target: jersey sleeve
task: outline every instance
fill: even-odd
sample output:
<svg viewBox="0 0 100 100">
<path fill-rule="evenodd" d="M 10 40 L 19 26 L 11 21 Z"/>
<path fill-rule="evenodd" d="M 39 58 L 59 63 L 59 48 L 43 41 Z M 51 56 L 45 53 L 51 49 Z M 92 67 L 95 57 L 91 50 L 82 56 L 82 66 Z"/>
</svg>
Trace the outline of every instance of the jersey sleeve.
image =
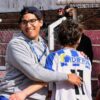
<svg viewBox="0 0 100 100">
<path fill-rule="evenodd" d="M 57 65 L 56 58 L 56 54 L 54 53 L 52 53 L 48 55 L 46 60 L 45 67 L 47 69 L 54 71 L 55 70 Z"/>
</svg>

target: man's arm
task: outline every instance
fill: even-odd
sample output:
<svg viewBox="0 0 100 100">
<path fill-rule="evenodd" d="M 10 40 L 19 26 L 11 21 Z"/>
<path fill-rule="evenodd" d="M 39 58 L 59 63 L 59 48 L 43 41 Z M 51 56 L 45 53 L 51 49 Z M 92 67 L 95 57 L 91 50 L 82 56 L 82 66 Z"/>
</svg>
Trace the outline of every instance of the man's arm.
<svg viewBox="0 0 100 100">
<path fill-rule="evenodd" d="M 67 75 L 62 73 L 58 73 L 50 71 L 44 68 L 43 67 L 43 66 L 36 62 L 34 61 L 36 60 L 35 56 L 32 60 L 31 53 L 30 54 L 29 49 L 27 47 L 28 44 L 26 43 L 25 45 L 24 41 L 20 41 L 22 42 L 18 41 L 19 42 L 14 41 L 15 42 L 10 43 L 10 45 L 8 45 L 7 56 L 7 60 L 8 60 L 7 62 L 17 69 L 19 70 L 26 76 L 31 80 L 40 81 L 48 82 L 57 81 L 67 80 Z"/>
<path fill-rule="evenodd" d="M 51 71 L 44 68 L 43 67 L 43 66 L 38 63 L 34 63 L 34 61 L 32 61 L 36 59 L 33 59 L 32 59 L 31 55 L 27 46 L 28 44 L 26 43 L 25 45 L 24 41 L 15 41 L 11 42 L 8 46 L 7 53 L 7 60 L 9 61 L 6 61 L 12 65 L 12 66 L 17 68 L 19 70 L 26 76 L 31 80 L 39 81 L 48 82 L 63 81 L 69 80 L 71 83 L 76 84 L 80 84 L 81 82 L 80 78 L 77 76 L 73 74 L 70 74 L 68 75 L 64 73 L 56 72 Z M 74 81 L 73 79 L 74 76 Z M 72 76 L 72 80 L 71 78 Z"/>
<path fill-rule="evenodd" d="M 40 84 L 40 82 L 36 84 L 34 84 L 19 92 L 15 93 L 10 96 L 9 100 L 24 100 L 30 95 L 36 92 L 42 88 L 47 86 L 47 84 L 42 82 Z"/>
<path fill-rule="evenodd" d="M 46 83 L 40 82 L 42 83 L 39 83 L 31 85 L 25 89 L 19 92 L 15 93 L 11 95 L 10 96 L 9 100 L 25 100 L 25 98 L 26 98 L 30 95 L 36 92 L 42 88 L 47 86 L 47 83 Z M 77 75 L 75 78 L 75 74 L 70 74 L 68 75 L 69 77 L 68 81 L 72 84 L 76 83 L 75 82 L 76 79 L 77 81 L 76 82 L 77 84 L 75 85 L 80 85 L 80 78 L 78 83 L 78 80 Z M 73 80 L 73 81 L 72 82 L 72 80 Z"/>
</svg>

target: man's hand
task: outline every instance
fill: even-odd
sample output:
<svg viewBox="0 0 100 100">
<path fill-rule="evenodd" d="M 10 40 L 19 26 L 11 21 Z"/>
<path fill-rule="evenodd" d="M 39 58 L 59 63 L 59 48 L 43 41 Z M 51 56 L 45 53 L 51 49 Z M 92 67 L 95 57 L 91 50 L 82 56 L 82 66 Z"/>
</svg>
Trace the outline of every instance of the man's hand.
<svg viewBox="0 0 100 100">
<path fill-rule="evenodd" d="M 82 83 L 82 78 L 78 76 L 75 74 L 68 74 L 68 82 L 69 82 L 74 85 L 80 86 Z"/>
<path fill-rule="evenodd" d="M 82 51 L 80 51 L 80 54 L 86 58 L 88 58 L 88 56 Z"/>
<path fill-rule="evenodd" d="M 77 10 L 74 8 L 69 8 L 65 11 L 70 12 L 75 12 Z"/>
<path fill-rule="evenodd" d="M 10 100 L 25 100 L 26 96 L 27 95 L 23 92 L 17 92 L 19 93 L 12 94 L 9 99 Z"/>
</svg>

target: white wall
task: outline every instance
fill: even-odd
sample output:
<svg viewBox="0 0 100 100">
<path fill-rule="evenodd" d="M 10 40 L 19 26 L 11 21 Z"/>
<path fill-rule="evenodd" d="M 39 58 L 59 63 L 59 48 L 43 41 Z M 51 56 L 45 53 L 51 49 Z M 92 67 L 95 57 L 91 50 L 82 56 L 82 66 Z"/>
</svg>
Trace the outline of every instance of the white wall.
<svg viewBox="0 0 100 100">
<path fill-rule="evenodd" d="M 57 6 L 56 3 L 57 0 L 0 0 L 0 12 L 15 12 L 20 11 L 23 7 L 24 6 L 35 6 L 40 9 L 45 10 L 52 9 L 56 9 L 60 7 L 61 6 Z"/>
<path fill-rule="evenodd" d="M 65 5 L 60 6 L 62 5 L 56 5 L 57 0 L 4 0 L 0 0 L 0 13 L 5 12 L 16 12 L 20 11 L 23 7 L 24 6 L 34 6 L 42 10 L 57 9 L 62 7 L 63 9 Z M 88 7 L 86 8 L 100 7 L 100 4 L 95 4 L 97 5 L 93 4 L 89 5 L 91 4 L 75 4 L 77 5 L 73 5 L 71 6 L 76 6 L 80 8 L 85 8 Z M 58 0 L 59 1 L 61 0 Z"/>
</svg>

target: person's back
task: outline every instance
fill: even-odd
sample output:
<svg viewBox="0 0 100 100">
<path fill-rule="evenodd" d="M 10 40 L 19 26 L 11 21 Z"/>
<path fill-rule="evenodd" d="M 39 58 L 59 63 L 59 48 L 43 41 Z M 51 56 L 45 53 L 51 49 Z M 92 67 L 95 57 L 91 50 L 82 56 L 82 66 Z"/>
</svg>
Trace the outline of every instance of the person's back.
<svg viewBox="0 0 100 100">
<path fill-rule="evenodd" d="M 91 63 L 89 59 L 84 55 L 80 54 L 82 53 L 76 50 L 80 42 L 83 29 L 82 28 L 79 23 L 75 23 L 73 20 L 69 20 L 69 19 L 62 22 L 57 29 L 58 37 L 60 43 L 62 47 L 63 48 L 48 55 L 48 56 L 46 60 L 46 65 L 45 65 L 47 69 L 57 72 L 66 73 L 75 73 L 75 74 L 80 76 L 82 81 L 83 81 L 81 85 L 77 87 L 76 85 L 73 85 L 68 82 L 62 81 L 64 82 L 55 82 L 53 85 L 53 92 L 52 99 L 50 100 L 92 100 L 91 93 Z M 67 82 L 67 86 L 66 84 Z"/>
<path fill-rule="evenodd" d="M 53 57 L 52 65 L 51 67 L 49 66 L 51 70 L 60 72 L 65 73 L 75 73 L 81 77 L 83 81 L 83 84 L 79 87 L 73 85 L 69 83 L 65 84 L 67 83 L 65 81 L 61 82 L 56 82 L 53 89 L 53 94 L 55 91 L 55 99 L 52 96 L 52 100 L 65 100 L 69 100 L 70 97 L 70 100 L 92 100 L 91 95 L 91 65 L 90 60 L 86 58 L 79 52 L 74 49 L 70 48 L 65 48 L 60 50 L 59 50 L 56 52 L 52 53 L 47 57 L 49 58 Z M 56 91 L 55 89 L 56 86 Z M 88 76 L 87 74 L 88 72 Z"/>
</svg>

